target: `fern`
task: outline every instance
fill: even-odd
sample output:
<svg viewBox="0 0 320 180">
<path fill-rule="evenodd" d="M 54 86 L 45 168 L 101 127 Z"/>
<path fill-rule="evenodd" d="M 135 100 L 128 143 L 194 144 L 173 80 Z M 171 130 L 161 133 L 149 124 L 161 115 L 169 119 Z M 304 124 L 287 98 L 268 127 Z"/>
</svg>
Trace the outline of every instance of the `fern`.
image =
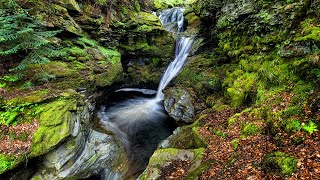
<svg viewBox="0 0 320 180">
<path fill-rule="evenodd" d="M 311 134 L 316 131 L 318 131 L 317 126 L 314 122 L 310 121 L 309 122 L 307 125 L 302 126 L 302 129 L 310 133 Z"/>
<path fill-rule="evenodd" d="M 42 64 L 50 62 L 50 58 L 58 57 L 63 55 L 48 39 L 52 37 L 62 31 L 48 31 L 42 28 L 36 20 L 29 15 L 27 10 L 24 9 L 17 4 L 15 0 L 0 0 L 0 58 L 5 62 L 14 61 L 17 65 L 11 69 L 14 70 L 23 70 L 27 68 L 29 64 Z M 19 58 L 12 58 L 17 56 L 17 54 Z"/>
</svg>

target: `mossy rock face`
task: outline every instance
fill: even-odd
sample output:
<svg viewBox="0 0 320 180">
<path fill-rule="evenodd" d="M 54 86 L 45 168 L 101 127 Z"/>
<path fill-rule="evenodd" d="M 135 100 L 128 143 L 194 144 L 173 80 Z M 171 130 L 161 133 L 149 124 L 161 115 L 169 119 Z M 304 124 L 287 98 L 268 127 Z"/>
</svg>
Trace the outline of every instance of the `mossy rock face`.
<svg viewBox="0 0 320 180">
<path fill-rule="evenodd" d="M 78 100 L 72 98 L 63 100 L 57 100 L 47 104 L 45 104 L 40 107 L 44 111 L 40 114 L 39 121 L 39 128 L 33 136 L 33 140 L 30 153 L 31 157 L 39 156 L 48 152 L 58 145 L 64 140 L 72 133 L 73 129 L 74 122 L 76 118 L 73 112 L 77 112 L 77 107 L 78 101 L 82 101 L 80 95 Z"/>
<path fill-rule="evenodd" d="M 263 169 L 268 173 L 274 173 L 279 174 L 282 176 L 291 175 L 296 172 L 298 160 L 295 158 L 282 152 L 276 152 L 266 155 L 265 157 L 262 164 Z"/>
<path fill-rule="evenodd" d="M 220 77 L 224 70 L 224 68 L 218 69 L 211 67 L 218 63 L 218 59 L 214 59 L 214 56 L 209 53 L 199 54 L 189 57 L 185 66 L 179 74 L 173 81 L 177 86 L 181 86 L 187 88 L 192 88 L 199 98 L 198 100 L 201 101 L 202 97 L 206 97 L 210 94 L 214 94 L 218 93 L 222 90 L 222 86 L 221 82 L 222 77 Z"/>
<path fill-rule="evenodd" d="M 200 18 L 193 12 L 189 12 L 191 13 L 186 13 L 184 14 L 185 18 L 185 22 L 186 21 L 188 25 L 186 30 L 185 32 L 189 34 L 198 34 L 200 30 L 201 24 Z"/>
<path fill-rule="evenodd" d="M 81 12 L 80 6 L 79 5 L 76 0 L 59 0 L 58 2 L 60 3 L 66 8 L 70 10 L 72 10 L 76 11 Z"/>
<path fill-rule="evenodd" d="M 66 3 L 59 2 L 56 4 L 52 3 L 48 4 L 47 3 L 42 1 L 34 2 L 35 6 L 35 8 L 32 12 L 36 13 L 35 15 L 41 24 L 47 27 L 58 27 L 68 32 L 76 35 L 80 35 L 83 33 L 82 29 L 79 25 L 68 12 L 67 8 L 77 10 L 77 11 L 81 11 L 81 10 L 75 1 L 69 0 L 70 3 L 64 4 Z M 62 3 L 62 5 L 67 7 L 68 8 L 63 7 L 57 4 L 61 4 Z"/>
<path fill-rule="evenodd" d="M 236 107 L 243 104 L 246 100 L 249 104 L 250 103 L 255 95 L 255 89 L 256 75 L 247 73 L 242 74 L 242 72 L 240 72 L 238 73 L 240 74 L 236 73 L 241 76 L 235 80 L 229 87 L 227 90 L 227 93 L 230 97 L 232 106 Z M 227 81 L 226 79 L 225 83 Z M 232 76 L 234 75 L 229 75 Z"/>
<path fill-rule="evenodd" d="M 182 150 L 170 148 L 166 148 L 168 149 L 162 149 L 156 150 L 151 158 L 150 157 L 149 163 L 146 170 L 137 178 L 141 180 L 152 179 L 156 179 L 161 177 L 161 171 L 175 161 L 178 161 L 187 162 L 191 164 L 188 170 L 186 171 L 192 171 L 198 167 L 200 166 L 203 157 L 202 153 L 204 152 L 204 148 L 195 149 L 191 150 Z"/>
<path fill-rule="evenodd" d="M 127 42 L 121 45 L 122 53 L 122 60 L 124 68 L 127 73 L 127 80 L 130 82 L 142 83 L 151 82 L 152 84 L 156 84 L 160 81 L 160 77 L 174 55 L 175 41 L 172 35 L 168 32 L 162 29 L 161 31 L 153 32 L 147 35 L 131 35 L 126 38 L 128 38 Z M 148 39 L 147 37 L 152 37 Z"/>
<path fill-rule="evenodd" d="M 182 7 L 186 6 L 195 2 L 195 0 L 154 0 L 153 3 L 155 9 L 159 9 L 161 10 L 174 7 L 182 6 Z"/>
<path fill-rule="evenodd" d="M 198 128 L 196 125 L 190 125 L 188 126 L 180 127 L 175 130 L 172 135 L 167 138 L 161 145 L 161 148 L 168 148 L 187 149 L 194 149 L 207 147 L 207 143 L 205 139 L 202 137 L 198 131 L 199 126 Z"/>
</svg>

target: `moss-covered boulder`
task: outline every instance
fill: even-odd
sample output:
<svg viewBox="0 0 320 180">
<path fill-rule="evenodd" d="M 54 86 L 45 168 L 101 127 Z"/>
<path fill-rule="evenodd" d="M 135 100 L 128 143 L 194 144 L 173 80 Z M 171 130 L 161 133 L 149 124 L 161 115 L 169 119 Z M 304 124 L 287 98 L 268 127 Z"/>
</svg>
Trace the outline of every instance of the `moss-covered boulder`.
<svg viewBox="0 0 320 180">
<path fill-rule="evenodd" d="M 198 167 L 200 166 L 203 157 L 202 154 L 205 150 L 202 148 L 191 150 L 182 150 L 170 148 L 166 149 L 162 149 L 156 150 L 152 157 L 150 158 L 148 168 L 137 178 L 142 180 L 149 179 L 153 179 L 164 178 L 172 174 L 174 177 L 176 171 L 181 171 L 181 169 L 186 172 L 190 172 L 194 170 Z M 184 164 L 188 164 L 181 167 L 180 168 L 181 163 Z M 185 176 L 179 176 L 175 178 L 182 178 Z M 177 163 L 178 161 L 178 165 L 177 167 Z"/>
<path fill-rule="evenodd" d="M 205 148 L 207 145 L 207 143 L 203 136 L 199 133 L 199 127 L 196 122 L 193 124 L 188 126 L 180 127 L 179 127 L 173 132 L 174 133 L 161 143 L 160 147 L 163 148 L 168 148 L 187 149 L 192 149 Z"/>
<path fill-rule="evenodd" d="M 296 172 L 298 160 L 295 158 L 289 155 L 282 152 L 276 152 L 266 155 L 262 166 L 267 173 L 276 173 L 282 176 L 286 176 L 289 175 L 289 176 Z"/>
<path fill-rule="evenodd" d="M 199 33 L 200 32 L 201 22 L 200 18 L 191 10 L 193 9 L 187 9 L 184 11 L 184 15 L 187 26 L 187 30 L 186 28 L 185 33 L 195 35 Z"/>
<path fill-rule="evenodd" d="M 33 136 L 33 142 L 31 147 L 30 156 L 34 157 L 39 156 L 48 152 L 64 141 L 69 135 L 70 137 L 75 127 L 80 126 L 75 123 L 81 123 L 77 119 L 73 112 L 78 110 L 77 104 L 81 103 L 81 99 L 70 99 L 53 101 L 53 102 L 46 104 L 40 107 L 44 111 L 40 114 L 39 121 L 39 128 Z M 88 119 L 86 120 L 88 124 Z"/>
</svg>

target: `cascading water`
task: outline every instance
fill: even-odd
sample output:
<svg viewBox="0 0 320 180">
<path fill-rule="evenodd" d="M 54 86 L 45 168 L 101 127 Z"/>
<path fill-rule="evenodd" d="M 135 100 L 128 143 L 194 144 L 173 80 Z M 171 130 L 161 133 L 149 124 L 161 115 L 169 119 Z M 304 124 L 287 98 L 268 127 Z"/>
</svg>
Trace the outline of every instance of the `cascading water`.
<svg viewBox="0 0 320 180">
<path fill-rule="evenodd" d="M 174 129 L 171 127 L 176 126 L 174 121 L 168 121 L 168 117 L 164 109 L 162 102 L 164 95 L 162 91 L 181 70 L 187 58 L 193 42 L 193 37 L 182 37 L 177 40 L 176 47 L 176 56 L 173 62 L 171 62 L 160 81 L 156 96 L 153 98 L 135 98 L 124 101 L 112 106 L 102 106 L 101 110 L 98 113 L 101 123 L 101 127 L 113 133 L 122 142 L 126 149 L 128 158 L 130 165 L 127 175 L 133 177 L 137 175 L 147 166 L 148 160 L 151 156 L 159 143 L 170 135 Z M 175 28 L 178 32 L 183 31 L 183 8 L 171 8 L 173 9 L 164 10 L 159 17 L 164 27 L 169 31 L 174 31 Z M 121 92 L 126 92 L 131 89 L 125 89 Z M 110 174 L 105 174 L 105 177 L 110 177 Z M 111 173 L 106 170 L 105 172 Z"/>
<path fill-rule="evenodd" d="M 156 98 L 156 100 L 163 100 L 164 96 L 164 95 L 162 92 L 162 91 L 169 83 L 181 70 L 188 56 L 190 50 L 192 46 L 193 40 L 191 37 L 181 37 L 178 41 L 176 45 L 176 49 L 178 50 L 176 54 L 175 60 L 172 62 L 170 64 L 166 70 L 162 78 L 158 87 Z"/>
<path fill-rule="evenodd" d="M 164 28 L 169 31 L 172 32 L 173 32 L 175 28 L 177 28 L 177 32 L 182 32 L 183 30 L 183 25 L 184 19 L 183 12 L 186 10 L 183 8 L 171 8 L 173 9 L 168 9 L 161 12 L 159 17 Z"/>
</svg>

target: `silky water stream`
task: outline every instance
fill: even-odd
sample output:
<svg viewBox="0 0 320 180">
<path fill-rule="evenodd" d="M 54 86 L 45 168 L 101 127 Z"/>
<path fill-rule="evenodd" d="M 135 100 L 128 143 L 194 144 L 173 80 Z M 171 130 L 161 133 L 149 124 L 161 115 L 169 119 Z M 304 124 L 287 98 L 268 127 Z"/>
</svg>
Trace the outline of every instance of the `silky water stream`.
<svg viewBox="0 0 320 180">
<path fill-rule="evenodd" d="M 133 178 L 140 174 L 146 167 L 149 159 L 158 146 L 158 144 L 169 136 L 177 126 L 174 120 L 169 117 L 164 108 L 163 103 L 164 95 L 162 91 L 181 70 L 185 62 L 192 47 L 193 41 L 193 37 L 178 37 L 176 44 L 175 58 L 170 64 L 162 77 L 157 90 L 152 93 L 152 90 L 128 88 L 119 90 L 109 94 L 109 95 L 105 100 L 97 114 L 100 120 L 100 127 L 114 134 L 120 142 L 124 145 L 129 163 L 129 169 L 125 177 L 120 177 L 126 179 L 129 178 Z M 163 25 L 163 27 L 169 31 L 178 33 L 183 31 L 183 8 L 171 8 L 173 9 L 164 10 L 159 17 Z M 109 172 L 105 172 L 104 179 L 120 179 L 118 175 L 113 175 Z"/>
</svg>

